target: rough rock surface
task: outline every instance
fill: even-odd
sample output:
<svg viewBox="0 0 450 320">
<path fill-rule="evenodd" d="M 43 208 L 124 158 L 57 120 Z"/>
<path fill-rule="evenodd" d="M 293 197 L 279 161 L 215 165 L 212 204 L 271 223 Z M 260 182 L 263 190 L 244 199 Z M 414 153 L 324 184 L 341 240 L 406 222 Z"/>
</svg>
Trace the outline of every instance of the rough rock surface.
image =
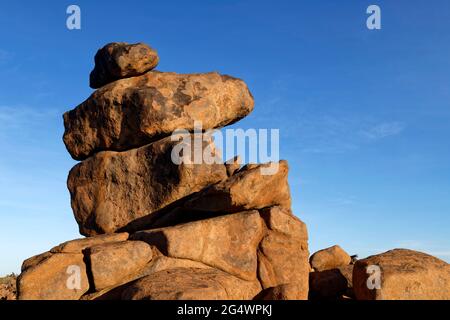
<svg viewBox="0 0 450 320">
<path fill-rule="evenodd" d="M 355 263 L 353 271 L 353 284 L 356 298 L 359 300 L 450 300 L 450 265 L 443 261 L 427 254 L 411 250 L 403 249 L 394 249 L 381 254 L 372 256 L 365 259 L 359 260 Z M 373 286 L 376 284 L 373 271 L 369 275 L 367 268 L 370 266 L 378 266 L 380 270 L 381 281 L 379 289 Z M 372 289 L 369 288 L 368 281 L 370 282 Z"/>
<path fill-rule="evenodd" d="M 144 242 L 138 241 L 124 241 L 114 243 L 98 245 L 90 248 L 88 254 L 94 287 L 97 291 L 120 283 L 131 276 L 136 274 L 140 271 L 151 261 L 153 254 L 151 247 Z"/>
<path fill-rule="evenodd" d="M 337 268 L 343 266 L 349 265 L 351 261 L 351 258 L 340 246 L 336 245 L 334 246 L 320 250 L 313 254 L 310 258 L 310 263 L 312 268 L 316 271 L 320 271 L 332 269 Z"/>
<path fill-rule="evenodd" d="M 271 287 L 263 290 L 256 296 L 254 300 L 307 300 L 307 291 L 306 294 L 302 284 L 294 283 L 296 284 L 285 284 L 279 285 L 275 287 Z"/>
<path fill-rule="evenodd" d="M 18 300 L 68 300 L 79 299 L 89 288 L 89 284 L 86 272 L 86 268 L 82 254 L 62 253 L 51 254 L 46 258 L 27 268 L 22 272 L 18 279 Z"/>
<path fill-rule="evenodd" d="M 307 242 L 308 238 L 306 226 L 303 222 L 289 213 L 291 212 L 279 207 L 275 207 L 262 210 L 261 214 L 267 226 L 267 231 L 258 248 L 258 276 L 263 288 L 275 287 L 287 283 L 295 284 L 299 290 L 298 293 L 302 299 L 306 299 L 308 295 L 308 280 L 310 268 L 308 261 L 309 254 Z"/>
<path fill-rule="evenodd" d="M 97 152 L 106 150 L 121 151 L 142 146 L 166 136 L 170 135 L 177 129 L 194 130 L 195 121 L 200 121 L 203 130 L 221 127 L 235 122 L 249 114 L 253 109 L 253 98 L 244 82 L 238 79 L 216 73 L 192 74 L 163 73 L 152 71 L 138 77 L 120 80 L 103 87 L 95 92 L 84 102 L 72 110 L 64 114 L 64 121 L 65 131 L 63 139 L 67 149 L 74 159 L 83 160 Z"/>
<path fill-rule="evenodd" d="M 166 228 L 138 232 L 132 236 L 133 239 L 143 241 L 155 246 L 165 255 L 170 257 L 188 259 L 201 262 L 209 266 L 214 267 L 246 280 L 252 280 L 256 279 L 257 258 L 256 251 L 258 244 L 263 236 L 264 228 L 263 223 L 257 211 L 250 211 L 203 220 Z"/>
<path fill-rule="evenodd" d="M 90 87 L 96 89 L 116 80 L 140 75 L 155 68 L 159 62 L 159 58 L 157 53 L 154 49 L 147 45 L 142 43 L 130 44 L 122 42 L 108 43 L 95 54 L 95 66 L 90 75 Z"/>
<path fill-rule="evenodd" d="M 261 288 L 257 281 L 246 281 L 219 270 L 213 269 L 178 268 L 158 272 L 143 278 L 130 285 L 122 294 L 122 299 L 127 300 L 250 300 L 260 292 Z"/>
<path fill-rule="evenodd" d="M 128 233 L 118 233 L 114 234 L 108 234 L 91 237 L 78 239 L 73 240 L 65 242 L 51 249 L 50 252 L 55 253 L 82 253 L 83 250 L 90 247 L 98 245 L 116 242 L 124 241 L 128 239 L 129 235 Z"/>
<path fill-rule="evenodd" d="M 5 277 L 0 278 L 0 300 L 16 300 L 17 296 L 16 287 L 16 274 L 12 274 Z"/>
<path fill-rule="evenodd" d="M 151 220 L 153 214 L 170 204 L 204 188 L 209 185 L 227 179 L 226 170 L 224 164 L 173 164 L 170 154 L 179 141 L 173 141 L 169 137 L 140 148 L 124 152 L 102 152 L 76 165 L 70 172 L 68 180 L 68 185 L 71 195 L 72 208 L 80 229 L 80 233 L 87 236 L 131 230 L 144 221 L 144 217 Z M 213 141 L 204 141 L 203 146 L 204 150 L 214 150 Z"/>
<path fill-rule="evenodd" d="M 352 279 L 353 265 L 349 265 L 327 270 L 311 272 L 309 280 L 309 300 L 336 300 L 340 299 L 344 296 L 350 297 L 354 297 L 352 286 Z"/>
<path fill-rule="evenodd" d="M 277 164 L 278 168 L 277 173 L 270 175 L 263 175 L 264 170 L 271 166 L 272 163 L 257 165 L 246 165 L 240 170 L 228 179 L 220 183 L 214 185 L 208 188 L 197 196 L 185 203 L 184 208 L 189 210 L 198 211 L 232 213 L 247 210 L 260 209 L 277 205 L 290 209 L 291 202 L 289 186 L 287 181 L 288 175 L 288 166 L 287 161 L 282 160 Z"/>
</svg>

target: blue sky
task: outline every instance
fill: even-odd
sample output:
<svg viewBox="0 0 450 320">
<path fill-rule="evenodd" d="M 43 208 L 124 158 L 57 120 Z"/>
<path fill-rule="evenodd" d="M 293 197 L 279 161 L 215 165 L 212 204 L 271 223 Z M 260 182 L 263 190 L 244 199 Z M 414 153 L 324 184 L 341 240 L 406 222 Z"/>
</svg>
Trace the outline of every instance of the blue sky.
<svg viewBox="0 0 450 320">
<path fill-rule="evenodd" d="M 289 161 L 294 212 L 308 224 L 311 252 L 338 243 L 350 253 L 365 256 L 398 247 L 404 247 L 424 251 L 450 261 L 450 76 L 450 4 L 447 0 L 419 1 L 364 1 L 166 1 L 162 2 L 129 0 L 125 2 L 87 1 L 1 1 L 0 8 L 0 197 L 0 274 L 18 272 L 23 259 L 46 250 L 59 243 L 79 236 L 65 183 L 68 172 L 74 164 L 62 142 L 62 113 L 76 106 L 89 96 L 88 75 L 93 66 L 93 56 L 98 48 L 111 41 L 147 42 L 158 50 L 160 58 L 159 70 L 184 73 L 215 71 L 243 78 L 248 84 L 255 98 L 255 111 L 233 128 L 280 128 L 281 157 Z M 366 28 L 366 7 L 377 3 L 382 9 L 382 30 L 371 31 Z M 66 28 L 66 9 L 72 3 L 81 7 L 82 29 L 70 31 Z"/>
</svg>

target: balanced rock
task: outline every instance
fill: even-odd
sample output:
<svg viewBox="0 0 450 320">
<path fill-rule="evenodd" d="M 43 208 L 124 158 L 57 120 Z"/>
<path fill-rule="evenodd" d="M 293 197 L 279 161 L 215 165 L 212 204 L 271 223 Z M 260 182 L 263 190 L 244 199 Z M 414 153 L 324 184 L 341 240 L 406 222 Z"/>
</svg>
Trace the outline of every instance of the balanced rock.
<svg viewBox="0 0 450 320">
<path fill-rule="evenodd" d="M 127 226 L 132 222 L 139 224 L 144 217 L 149 218 L 160 209 L 207 186 L 227 178 L 226 170 L 224 164 L 189 164 L 185 163 L 175 164 L 172 160 L 172 149 L 180 143 L 168 137 L 154 143 L 135 149 L 124 152 L 101 152 L 75 166 L 70 172 L 67 184 L 71 194 L 73 212 L 79 225 L 81 234 L 88 236 L 119 231 L 128 231 Z M 203 150 L 210 150 L 214 156 L 214 146 L 212 140 L 203 141 Z M 191 156 L 193 160 L 194 149 Z"/>
<path fill-rule="evenodd" d="M 353 273 L 353 284 L 356 298 L 359 300 L 450 300 L 450 265 L 443 261 L 427 254 L 411 250 L 403 249 L 394 249 L 378 255 L 371 256 L 365 259 L 357 261 L 354 266 Z M 379 282 L 377 285 L 377 276 Z"/>
<path fill-rule="evenodd" d="M 83 160 L 97 152 L 106 150 L 117 151 L 123 151 L 142 146 L 166 136 L 171 135 L 176 129 L 194 130 L 197 122 L 201 123 L 201 129 L 206 130 L 221 127 L 235 122 L 249 114 L 253 110 L 254 100 L 246 85 L 242 80 L 216 73 L 192 74 L 163 73 L 152 71 L 138 77 L 123 79 L 107 85 L 96 91 L 85 101 L 74 109 L 64 114 L 64 121 L 65 131 L 63 139 L 67 149 L 74 159 Z"/>
<path fill-rule="evenodd" d="M 213 269 L 183 268 L 159 271 L 147 277 L 142 278 L 129 286 L 122 294 L 122 299 L 127 300 L 251 300 L 260 292 L 261 288 L 257 280 L 251 281 L 246 281 L 219 270 Z"/>
<path fill-rule="evenodd" d="M 50 250 L 51 253 L 81 253 L 87 248 L 100 245 L 105 244 L 124 241 L 128 239 L 129 235 L 128 233 L 117 233 L 115 234 L 106 234 L 93 237 L 77 239 L 68 241 L 61 244 L 55 247 Z"/>
<path fill-rule="evenodd" d="M 351 258 L 340 246 L 336 245 L 334 246 L 320 250 L 313 254 L 310 258 L 310 263 L 312 268 L 316 271 L 320 271 L 332 269 L 342 266 L 350 265 Z"/>
<path fill-rule="evenodd" d="M 157 52 L 149 46 L 142 43 L 130 44 L 122 42 L 108 43 L 95 54 L 95 66 L 90 75 L 90 87 L 96 89 L 116 80 L 140 75 L 155 68 L 159 62 L 159 58 Z"/>
</svg>

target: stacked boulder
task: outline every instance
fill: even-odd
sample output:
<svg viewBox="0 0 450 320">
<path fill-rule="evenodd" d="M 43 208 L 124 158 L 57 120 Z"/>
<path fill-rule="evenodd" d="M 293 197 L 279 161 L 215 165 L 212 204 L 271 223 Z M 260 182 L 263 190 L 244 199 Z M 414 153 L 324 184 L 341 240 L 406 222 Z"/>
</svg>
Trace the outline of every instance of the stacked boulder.
<svg viewBox="0 0 450 320">
<path fill-rule="evenodd" d="M 18 282 L 18 299 L 307 299 L 309 284 L 308 240 L 306 225 L 292 214 L 288 177 L 287 161 L 276 163 L 278 170 L 270 175 L 262 173 L 274 163 L 240 165 L 239 157 L 226 162 L 187 161 L 179 163 L 172 159 L 181 142 L 173 133 L 179 129 L 187 130 L 189 138 L 202 137 L 200 145 L 191 145 L 183 159 L 193 160 L 199 150 L 218 160 L 220 156 L 210 136 L 195 131 L 195 122 L 201 122 L 203 130 L 221 128 L 245 117 L 253 110 L 253 98 L 243 80 L 216 73 L 184 74 L 154 71 L 159 59 L 155 50 L 144 44 L 111 43 L 99 50 L 95 57 L 95 67 L 90 76 L 90 86 L 97 89 L 89 98 L 74 109 L 64 114 L 64 143 L 73 158 L 80 161 L 69 173 L 68 184 L 73 212 L 81 233 L 85 238 L 68 241 L 25 261 Z"/>
</svg>

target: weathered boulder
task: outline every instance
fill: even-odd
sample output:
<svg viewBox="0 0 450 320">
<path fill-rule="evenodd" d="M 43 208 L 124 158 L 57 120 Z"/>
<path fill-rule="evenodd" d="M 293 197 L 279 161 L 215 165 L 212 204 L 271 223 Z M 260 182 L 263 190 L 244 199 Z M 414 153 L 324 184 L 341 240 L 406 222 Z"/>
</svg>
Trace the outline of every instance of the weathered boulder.
<svg viewBox="0 0 450 320">
<path fill-rule="evenodd" d="M 317 251 L 310 258 L 310 263 L 312 268 L 316 271 L 320 271 L 332 269 L 337 268 L 343 266 L 349 265 L 351 261 L 351 258 L 340 246 L 336 245 L 331 247 Z"/>
<path fill-rule="evenodd" d="M 151 247 L 143 241 L 123 241 L 112 243 L 99 245 L 89 248 L 87 254 L 91 270 L 92 278 L 95 289 L 99 290 L 119 284 L 137 274 L 151 261 L 153 254 Z"/>
<path fill-rule="evenodd" d="M 97 236 L 72 240 L 65 242 L 51 249 L 50 252 L 55 253 L 82 253 L 84 249 L 94 246 L 98 245 L 111 243 L 124 241 L 128 239 L 129 234 L 124 232 L 125 233 L 107 234 Z"/>
<path fill-rule="evenodd" d="M 216 269 L 179 268 L 156 272 L 133 283 L 122 293 L 122 299 L 127 300 L 250 300 L 260 292 L 261 288 L 257 280 L 251 281 L 246 281 Z"/>
<path fill-rule="evenodd" d="M 261 215 L 265 222 L 267 227 L 267 231 L 258 248 L 258 277 L 264 289 L 289 283 L 295 285 L 297 289 L 297 295 L 303 299 L 306 299 L 308 295 L 308 281 L 310 268 L 308 260 L 309 255 L 307 242 L 308 240 L 306 225 L 287 210 L 280 207 L 274 207 L 261 210 Z"/>
<path fill-rule="evenodd" d="M 169 137 L 140 148 L 122 152 L 102 152 L 76 165 L 70 172 L 68 180 L 68 186 L 71 196 L 71 202 L 75 217 L 79 225 L 80 233 L 87 236 L 120 231 L 132 231 L 141 228 L 155 217 L 157 212 L 170 204 L 202 189 L 209 185 L 227 179 L 226 170 L 224 164 L 189 164 L 185 163 L 175 164 L 171 156 L 172 151 L 179 143 Z M 202 141 L 203 152 L 209 151 L 215 156 L 213 141 Z M 195 158 L 192 148 L 191 159 Z"/>
<path fill-rule="evenodd" d="M 47 253 L 43 255 L 40 255 L 40 259 L 34 259 L 24 270 L 18 278 L 18 299 L 23 300 L 78 300 L 89 288 L 89 284 L 86 272 L 86 267 L 81 253 L 74 254 L 70 253 L 57 253 L 55 254 Z"/>
<path fill-rule="evenodd" d="M 288 162 L 283 160 L 275 164 L 279 167 L 275 174 L 263 174 L 263 170 L 272 166 L 272 163 L 257 165 L 246 165 L 236 173 L 226 180 L 212 186 L 186 202 L 183 207 L 188 210 L 197 211 L 228 213 L 264 208 L 277 205 L 289 209 L 291 204 L 290 192 L 288 182 Z"/>
<path fill-rule="evenodd" d="M 378 255 L 371 256 L 365 259 L 359 260 L 355 263 L 353 271 L 353 285 L 356 299 L 361 300 L 450 300 L 450 265 L 443 261 L 427 254 L 411 250 L 403 249 L 394 249 Z M 377 289 L 376 276 L 380 279 L 379 285 Z M 378 275 L 375 267 L 379 271 Z"/>
<path fill-rule="evenodd" d="M 170 257 L 194 260 L 219 269 L 246 280 L 256 280 L 257 258 L 256 249 L 264 233 L 264 224 L 257 211 L 250 211 L 182 224 L 177 226 L 138 232 L 132 235 L 132 239 L 144 241 L 155 246 L 165 255 Z"/>
<path fill-rule="evenodd" d="M 353 297 L 352 280 L 353 265 L 346 265 L 348 266 L 343 266 L 333 269 L 311 272 L 309 280 L 309 300 L 335 300 L 342 299 L 342 296 Z"/>
<path fill-rule="evenodd" d="M 117 42 L 113 43 L 110 43 L 99 49 L 95 56 L 95 66 L 90 75 L 90 87 L 96 89 L 116 80 L 140 75 L 155 68 L 159 62 L 159 58 L 157 52 L 149 46 L 142 43 L 130 44 L 122 42 Z"/>
<path fill-rule="evenodd" d="M 282 284 L 275 287 L 272 287 L 265 289 L 254 298 L 254 300 L 306 300 L 307 292 L 305 298 L 305 292 L 303 284 L 293 283 L 295 284 Z"/>
<path fill-rule="evenodd" d="M 17 276 L 14 274 L 12 274 L 5 277 L 1 277 L 0 280 L 0 301 L 3 300 L 15 300 L 17 299 L 16 280 Z"/>
<path fill-rule="evenodd" d="M 74 159 L 83 160 L 97 152 L 106 150 L 123 151 L 142 146 L 172 134 L 177 129 L 185 129 L 192 132 L 195 128 L 196 121 L 201 122 L 201 129 L 206 130 L 221 127 L 235 122 L 249 114 L 253 109 L 254 101 L 246 85 L 242 80 L 214 73 L 198 74 L 187 74 L 163 73 L 152 71 L 141 76 L 120 80 L 103 87 L 95 92 L 85 101 L 74 109 L 64 114 L 64 121 L 65 131 L 63 139 L 67 149 Z"/>
</svg>

